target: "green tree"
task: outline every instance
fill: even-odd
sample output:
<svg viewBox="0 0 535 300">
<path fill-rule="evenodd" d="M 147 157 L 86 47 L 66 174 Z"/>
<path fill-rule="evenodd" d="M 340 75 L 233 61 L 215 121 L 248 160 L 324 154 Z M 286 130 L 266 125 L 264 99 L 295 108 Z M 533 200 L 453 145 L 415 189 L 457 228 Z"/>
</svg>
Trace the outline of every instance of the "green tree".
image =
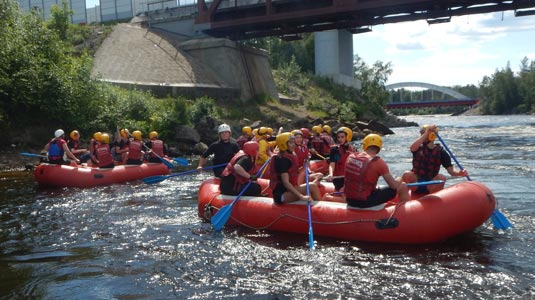
<svg viewBox="0 0 535 300">
<path fill-rule="evenodd" d="M 392 72 L 391 62 L 385 63 L 379 61 L 375 62 L 372 66 L 368 66 L 358 55 L 355 55 L 354 62 L 354 67 L 355 77 L 361 81 L 362 85 L 360 92 L 362 98 L 368 103 L 370 112 L 374 113 L 377 116 L 383 116 L 384 112 L 383 108 L 389 100 L 389 93 L 386 91 L 385 86 L 389 76 Z"/>
<path fill-rule="evenodd" d="M 523 112 L 535 112 L 535 61 L 529 61 L 526 56 L 521 62 L 519 76 L 519 92 L 522 99 L 522 103 L 519 109 Z"/>
<path fill-rule="evenodd" d="M 68 32 L 70 24 L 70 19 L 74 12 L 68 8 L 68 4 L 66 0 L 62 0 L 62 7 L 60 8 L 56 5 L 51 6 L 51 18 L 48 24 L 48 27 L 53 30 L 56 31 L 62 41 L 66 41 L 68 36 Z"/>
<path fill-rule="evenodd" d="M 518 81 L 511 69 L 508 62 L 507 65 L 503 70 L 498 70 L 490 77 L 485 76 L 481 84 L 481 94 L 483 98 L 483 102 L 482 105 L 484 114 L 501 114 L 514 113 L 518 112 L 518 107 L 522 102 L 520 96 L 518 85 Z"/>
</svg>

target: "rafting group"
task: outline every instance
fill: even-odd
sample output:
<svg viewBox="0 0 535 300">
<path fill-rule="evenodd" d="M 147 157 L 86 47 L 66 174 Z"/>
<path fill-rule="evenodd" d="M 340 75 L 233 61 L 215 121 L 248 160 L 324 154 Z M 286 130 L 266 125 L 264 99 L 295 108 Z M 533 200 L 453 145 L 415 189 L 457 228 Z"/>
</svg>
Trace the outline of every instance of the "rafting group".
<svg viewBox="0 0 535 300">
<path fill-rule="evenodd" d="M 202 169 L 208 157 L 213 154 L 213 163 L 224 166 L 213 169 L 215 176 L 220 178 L 220 192 L 226 195 L 263 196 L 263 189 L 256 179 L 260 177 L 269 179 L 269 186 L 275 203 L 280 204 L 289 203 L 300 200 L 320 200 L 346 202 L 349 206 L 363 208 L 375 206 L 386 202 L 397 196 L 402 201 L 409 200 L 409 188 L 406 184 L 417 183 L 411 189 L 419 193 L 433 193 L 443 188 L 447 177 L 439 173 L 442 165 L 451 176 L 469 176 L 465 169 L 456 170 L 447 151 L 439 144 L 434 142 L 438 133 L 437 125 L 426 125 L 421 128 L 420 134 L 410 146 L 413 157 L 413 168 L 397 179 L 392 176 L 386 163 L 378 155 L 383 145 L 382 137 L 377 134 L 369 134 L 362 140 L 362 151 L 357 151 L 350 143 L 352 139 L 352 129 L 343 126 L 337 129 L 333 139 L 331 126 L 313 126 L 310 132 L 306 127 L 287 132 L 280 128 L 276 136 L 273 136 L 273 130 L 267 127 L 261 127 L 253 130 L 247 126 L 242 128 L 242 135 L 236 140 L 232 139 L 230 126 L 223 124 L 218 127 L 219 140 L 213 143 L 202 155 L 199 161 L 198 170 Z M 333 183 L 334 193 L 321 193 L 319 187 L 321 179 Z M 312 169 L 309 161 L 323 161 L 322 168 Z M 381 176 L 389 186 L 381 187 L 376 186 Z"/>
</svg>

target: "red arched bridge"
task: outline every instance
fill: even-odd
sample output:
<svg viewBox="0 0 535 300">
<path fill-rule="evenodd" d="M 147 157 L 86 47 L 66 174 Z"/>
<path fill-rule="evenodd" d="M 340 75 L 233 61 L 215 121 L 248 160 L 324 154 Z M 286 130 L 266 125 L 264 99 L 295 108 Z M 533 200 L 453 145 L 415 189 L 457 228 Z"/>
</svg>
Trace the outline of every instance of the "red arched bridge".
<svg viewBox="0 0 535 300">
<path fill-rule="evenodd" d="M 398 102 L 394 102 L 388 103 L 385 107 L 388 109 L 413 108 L 429 107 L 458 106 L 472 106 L 478 104 L 480 100 L 478 99 L 472 99 L 450 88 L 427 83 L 419 82 L 402 82 L 385 86 L 386 90 L 390 90 L 389 91 L 407 87 L 414 87 L 428 89 L 442 93 L 450 96 L 456 99 L 451 100 L 439 100 L 417 101 Z"/>
</svg>

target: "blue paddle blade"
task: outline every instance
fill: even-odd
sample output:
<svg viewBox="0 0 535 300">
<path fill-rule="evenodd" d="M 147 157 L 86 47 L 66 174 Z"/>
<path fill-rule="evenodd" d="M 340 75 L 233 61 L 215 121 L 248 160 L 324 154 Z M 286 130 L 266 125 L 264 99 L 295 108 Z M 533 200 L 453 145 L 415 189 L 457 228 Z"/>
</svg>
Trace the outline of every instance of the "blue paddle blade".
<svg viewBox="0 0 535 300">
<path fill-rule="evenodd" d="M 153 184 L 158 183 L 168 178 L 168 176 L 154 175 L 156 176 L 152 176 L 144 178 L 143 177 L 143 182 L 147 184 Z"/>
<path fill-rule="evenodd" d="M 508 229 L 512 227 L 513 227 L 509 220 L 498 210 L 496 208 L 491 215 L 491 219 L 493 223 L 494 228 L 504 230 Z"/>
<path fill-rule="evenodd" d="M 172 160 L 178 164 L 183 166 L 187 166 L 189 163 L 187 159 L 183 158 L 172 158 Z"/>
<path fill-rule="evenodd" d="M 211 223 L 213 227 L 216 231 L 220 231 L 229 219 L 232 209 L 232 205 L 225 205 L 219 210 L 217 214 L 211 218 Z"/>
</svg>

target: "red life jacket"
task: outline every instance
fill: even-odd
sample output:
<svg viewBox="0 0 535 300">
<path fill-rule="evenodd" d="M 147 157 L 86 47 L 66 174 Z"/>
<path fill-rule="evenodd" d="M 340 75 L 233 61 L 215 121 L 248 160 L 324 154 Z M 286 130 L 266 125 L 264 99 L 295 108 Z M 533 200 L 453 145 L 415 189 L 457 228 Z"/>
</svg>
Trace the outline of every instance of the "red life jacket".
<svg viewBox="0 0 535 300">
<path fill-rule="evenodd" d="M 349 144 L 346 144 L 342 145 L 332 146 L 338 148 L 338 159 L 335 163 L 335 167 L 334 169 L 333 176 L 343 176 L 345 172 L 345 167 L 346 161 L 350 154 L 354 152 L 354 151 L 353 147 Z"/>
<path fill-rule="evenodd" d="M 242 185 L 248 182 L 250 178 L 246 178 L 242 176 L 237 173 L 236 172 L 234 167 L 239 159 L 248 155 L 242 150 L 240 150 L 240 151 L 236 153 L 226 166 L 221 175 L 224 177 L 231 175 L 235 176 L 235 184 L 238 185 Z M 254 168 L 250 168 L 249 173 L 252 172 Z"/>
<path fill-rule="evenodd" d="M 380 158 L 376 156 L 372 159 L 367 153 L 363 152 L 364 153 L 353 153 L 347 157 L 345 168 L 345 186 L 344 191 L 347 198 L 365 201 L 371 193 L 376 187 L 376 182 L 371 182 L 367 180 L 366 173 L 368 168 L 371 163 Z"/>
<path fill-rule="evenodd" d="M 289 177 L 289 182 L 294 186 L 296 186 L 298 181 L 298 159 L 296 155 L 287 151 L 282 153 L 282 157 L 278 155 L 273 156 L 270 166 L 270 182 L 269 186 L 273 191 L 279 182 L 281 182 L 281 175 L 276 172 L 275 167 L 276 160 L 282 159 L 283 157 L 288 159 L 291 161 L 291 165 L 288 171 Z"/>
<path fill-rule="evenodd" d="M 110 149 L 108 144 L 98 144 L 96 148 L 96 154 L 97 158 L 99 161 L 98 166 L 101 167 L 107 166 L 113 164 L 114 162 Z"/>
<path fill-rule="evenodd" d="M 428 179 L 432 179 L 439 173 L 441 165 L 441 151 L 442 147 L 438 143 L 433 149 L 429 149 L 426 145 L 422 145 L 416 153 L 414 157 L 412 162 L 413 166 L 412 171 L 418 178 Z"/>
<path fill-rule="evenodd" d="M 299 145 L 296 144 L 296 146 L 294 150 L 295 154 L 297 157 L 298 162 L 298 166 L 299 168 L 303 166 L 306 160 L 309 156 L 309 151 L 305 144 Z"/>
<path fill-rule="evenodd" d="M 133 160 L 141 160 L 142 156 L 142 142 L 137 140 L 131 140 L 129 144 L 128 159 Z"/>
<path fill-rule="evenodd" d="M 154 139 L 152 140 L 151 141 L 151 149 L 153 153 L 151 153 L 151 157 L 157 158 L 157 156 L 156 155 L 162 157 L 164 156 L 164 144 L 162 140 Z M 155 155 L 153 154 L 157 154 Z"/>
</svg>

